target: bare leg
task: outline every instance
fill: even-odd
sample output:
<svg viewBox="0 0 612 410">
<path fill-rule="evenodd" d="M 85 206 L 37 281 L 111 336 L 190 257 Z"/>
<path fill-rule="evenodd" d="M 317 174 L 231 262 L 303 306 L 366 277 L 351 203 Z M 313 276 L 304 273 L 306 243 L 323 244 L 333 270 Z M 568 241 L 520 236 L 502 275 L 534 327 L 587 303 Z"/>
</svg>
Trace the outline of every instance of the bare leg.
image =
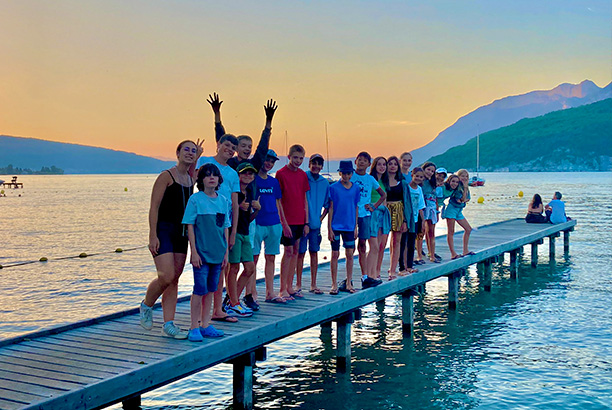
<svg viewBox="0 0 612 410">
<path fill-rule="evenodd" d="M 382 263 L 387 242 L 389 234 L 383 234 L 378 237 L 379 249 L 378 257 L 376 267 L 376 278 L 380 278 L 381 276 L 381 271 Z"/>
<path fill-rule="evenodd" d="M 255 266 L 254 262 L 243 262 L 243 270 L 240 276 L 237 281 L 237 296 L 238 302 L 242 292 L 245 288 L 248 282 L 250 282 L 252 277 L 254 277 L 255 270 Z"/>
<path fill-rule="evenodd" d="M 201 326 L 204 328 L 208 327 L 210 323 L 212 314 L 213 293 L 209 292 L 203 297 L 202 308 L 202 313 Z"/>
<path fill-rule="evenodd" d="M 299 249 L 299 239 L 292 247 L 290 256 L 289 261 L 287 279 L 287 288 L 286 290 L 288 294 L 292 294 L 296 292 L 293 286 L 293 279 L 295 274 L 297 262 L 297 257 Z M 297 288 L 301 290 L 301 286 Z"/>
<path fill-rule="evenodd" d="M 292 246 L 284 246 L 284 250 L 283 255 L 281 260 L 280 275 L 280 296 L 288 296 L 287 288 L 288 274 L 289 269 L 292 250 Z"/>
<path fill-rule="evenodd" d="M 227 264 L 225 268 L 222 272 L 219 279 L 219 284 L 217 289 L 214 293 L 213 300 L 213 317 L 219 318 L 227 316 L 225 312 L 222 309 L 222 300 L 224 277 L 227 273 L 229 269 L 229 264 Z"/>
<path fill-rule="evenodd" d="M 351 289 L 353 289 L 352 282 L 351 284 L 353 271 L 354 261 L 353 257 L 355 249 L 353 248 L 347 248 L 345 249 L 346 261 L 346 277 L 347 275 L 346 284 L 346 288 L 350 290 Z"/>
<path fill-rule="evenodd" d="M 467 219 L 463 219 L 461 220 L 457 220 L 457 223 L 464 229 L 463 242 L 463 254 L 465 255 L 470 252 L 469 251 L 468 247 L 469 243 L 469 239 L 472 229 Z"/>
<path fill-rule="evenodd" d="M 240 302 L 238 301 L 237 288 L 237 275 L 240 268 L 240 263 L 231 263 L 227 276 L 227 293 L 229 297 L 231 306 L 236 306 Z"/>
<path fill-rule="evenodd" d="M 150 307 L 154 305 L 158 298 L 163 294 L 162 301 L 164 322 L 174 320 L 177 300 L 178 288 L 178 281 L 183 270 L 186 258 L 186 254 L 165 253 L 154 258 L 158 276 L 149 285 L 144 300 L 144 304 Z"/>
<path fill-rule="evenodd" d="M 415 248 L 417 257 L 416 260 L 420 261 L 423 259 L 422 257 L 423 241 L 423 237 L 419 237 L 417 234 L 416 244 Z M 412 250 L 408 250 L 409 253 Z M 406 265 L 407 267 L 409 266 L 407 265 Z"/>
<path fill-rule="evenodd" d="M 358 239 L 358 244 L 357 248 L 358 252 L 358 259 L 362 275 L 368 275 L 369 272 L 368 267 L 368 261 L 367 252 L 366 239 Z"/>
<path fill-rule="evenodd" d="M 339 251 L 332 251 L 332 255 L 330 265 L 332 283 L 331 288 L 332 291 L 337 291 L 338 289 L 337 276 L 338 267 Z"/>
<path fill-rule="evenodd" d="M 257 299 L 256 280 L 256 274 L 253 274 L 249 279 L 247 283 L 245 294 L 247 295 L 251 295 L 255 301 Z M 256 272 L 257 262 L 258 264 L 259 255 L 254 255 L 254 261 L 255 271 L 253 272 Z"/>
<path fill-rule="evenodd" d="M 296 277 L 296 288 L 301 291 L 302 287 L 302 271 L 300 271 L 298 275 L 297 270 L 297 264 L 299 248 L 299 242 L 298 240 L 294 246 L 291 263 L 293 267 L 290 271 L 291 273 L 289 284 L 291 289 L 293 289 L 293 280 L 294 274 Z M 304 239 L 303 237 L 300 241 Z"/>
<path fill-rule="evenodd" d="M 378 237 L 372 237 L 368 239 L 369 251 L 367 255 L 367 276 L 375 280 L 377 276 L 376 271 L 376 267 L 378 259 L 379 247 L 378 241 Z"/>
<path fill-rule="evenodd" d="M 446 219 L 447 223 L 447 241 L 451 255 L 451 258 L 456 258 L 457 254 L 455 250 L 454 245 L 455 219 L 450 219 L 448 218 Z"/>
<path fill-rule="evenodd" d="M 309 252 L 310 258 L 311 283 L 310 289 L 313 290 L 317 288 L 317 283 L 316 285 L 317 280 L 318 266 L 318 253 L 316 252 Z"/>
<path fill-rule="evenodd" d="M 296 266 L 296 285 L 298 289 L 301 289 L 302 282 L 303 264 L 304 266 L 305 253 L 298 253 L 297 257 Z M 304 240 L 307 238 L 303 238 Z"/>
<path fill-rule="evenodd" d="M 400 255 L 400 242 L 402 233 L 397 231 L 393 231 L 391 235 L 390 253 L 391 253 L 390 275 L 394 276 L 397 272 L 397 266 L 399 261 Z"/>
<path fill-rule="evenodd" d="M 202 320 L 201 313 L 202 315 L 202 303 L 203 295 L 198 295 L 192 294 L 190 302 L 191 314 L 191 329 L 196 329 L 199 327 Z"/>
<path fill-rule="evenodd" d="M 275 255 L 265 255 L 265 273 L 266 295 L 266 299 L 272 299 L 277 296 L 274 291 L 274 284 L 273 286 L 274 281 L 275 261 Z"/>
</svg>

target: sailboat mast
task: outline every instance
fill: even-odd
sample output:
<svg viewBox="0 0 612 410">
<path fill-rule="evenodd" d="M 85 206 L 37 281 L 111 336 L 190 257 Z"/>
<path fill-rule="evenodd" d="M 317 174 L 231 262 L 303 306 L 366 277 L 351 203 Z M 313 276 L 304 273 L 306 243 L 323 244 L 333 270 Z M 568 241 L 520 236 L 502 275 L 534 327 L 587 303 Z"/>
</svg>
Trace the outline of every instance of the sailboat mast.
<svg viewBox="0 0 612 410">
<path fill-rule="evenodd" d="M 480 138 L 479 131 L 479 126 L 477 123 L 477 168 L 476 166 L 477 179 L 479 176 L 479 159 L 480 155 L 479 150 L 480 152 L 479 139 Z"/>
<path fill-rule="evenodd" d="M 288 134 L 286 129 L 285 132 L 285 153 L 288 153 Z M 288 163 L 288 156 L 286 156 L 287 160 L 287 165 Z"/>
<path fill-rule="evenodd" d="M 329 165 L 330 167 L 329 148 L 328 132 L 327 127 L 327 123 L 325 120 L 325 127 L 326 145 L 326 155 L 327 169 L 327 173 L 330 174 Z"/>
</svg>

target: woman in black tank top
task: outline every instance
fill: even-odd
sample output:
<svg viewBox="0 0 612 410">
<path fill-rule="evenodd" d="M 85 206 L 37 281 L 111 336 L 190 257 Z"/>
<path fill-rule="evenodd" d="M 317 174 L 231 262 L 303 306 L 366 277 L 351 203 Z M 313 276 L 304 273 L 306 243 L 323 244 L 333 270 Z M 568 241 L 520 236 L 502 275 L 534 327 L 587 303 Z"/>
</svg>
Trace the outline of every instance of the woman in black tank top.
<svg viewBox="0 0 612 410">
<path fill-rule="evenodd" d="M 149 331 L 152 327 L 152 307 L 161 295 L 162 300 L 164 325 L 162 329 L 162 335 L 179 339 L 186 338 L 187 333 L 182 331 L 173 323 L 178 295 L 178 281 L 185 265 L 188 242 L 182 223 L 184 211 L 190 196 L 193 192 L 195 165 L 202 152 L 202 142 L 184 141 L 179 144 L 176 151 L 178 162 L 176 166 L 161 173 L 156 180 L 153 187 L 149 215 L 149 249 L 154 259 L 157 271 L 157 277 L 149 284 L 145 297 L 140 306 L 140 324 Z"/>
</svg>

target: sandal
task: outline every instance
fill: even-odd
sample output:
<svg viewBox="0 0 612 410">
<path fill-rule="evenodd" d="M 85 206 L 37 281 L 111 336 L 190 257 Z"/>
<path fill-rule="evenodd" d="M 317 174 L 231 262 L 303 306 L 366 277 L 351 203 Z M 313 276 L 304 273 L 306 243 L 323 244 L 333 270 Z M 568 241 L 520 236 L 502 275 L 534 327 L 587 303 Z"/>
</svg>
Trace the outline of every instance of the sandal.
<svg viewBox="0 0 612 410">
<path fill-rule="evenodd" d="M 294 298 L 295 301 L 295 298 L 304 298 L 304 296 L 301 289 L 300 289 L 293 293 L 289 293 L 290 297 Z"/>
<path fill-rule="evenodd" d="M 269 303 L 278 304 L 285 304 L 287 303 L 283 298 L 279 296 L 275 296 L 275 297 L 270 299 L 266 299 L 265 302 Z"/>
<path fill-rule="evenodd" d="M 357 292 L 357 289 L 353 288 L 348 288 L 347 287 L 346 292 L 353 294 Z"/>
<path fill-rule="evenodd" d="M 460 258 L 462 256 L 458 254 L 456 255 L 455 256 L 451 258 L 451 260 L 455 260 Z"/>
<path fill-rule="evenodd" d="M 391 281 L 398 278 L 397 277 L 396 275 L 389 275 L 389 276 L 388 280 Z"/>
<path fill-rule="evenodd" d="M 338 295 L 339 293 L 338 289 L 331 289 L 329 292 L 330 295 Z"/>
<path fill-rule="evenodd" d="M 212 317 L 211 320 L 215 321 L 231 323 L 235 323 L 239 321 L 238 320 L 236 317 L 227 316 L 226 314 L 226 316 L 218 317 Z"/>
<path fill-rule="evenodd" d="M 475 255 L 475 253 L 471 251 L 467 253 L 462 255 L 462 257 L 468 256 Z"/>
<path fill-rule="evenodd" d="M 308 292 L 319 295 L 324 293 L 324 292 L 317 288 L 313 289 L 312 289 Z"/>
</svg>

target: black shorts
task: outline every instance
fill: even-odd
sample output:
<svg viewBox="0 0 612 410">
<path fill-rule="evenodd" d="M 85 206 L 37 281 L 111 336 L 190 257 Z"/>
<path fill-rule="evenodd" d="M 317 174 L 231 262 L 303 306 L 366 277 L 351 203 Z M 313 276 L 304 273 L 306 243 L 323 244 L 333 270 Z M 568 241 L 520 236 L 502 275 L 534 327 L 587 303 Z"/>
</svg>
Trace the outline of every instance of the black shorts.
<svg viewBox="0 0 612 410">
<path fill-rule="evenodd" d="M 157 223 L 157 234 L 160 244 L 157 256 L 166 253 L 172 253 L 187 254 L 188 244 L 188 239 L 185 233 L 184 236 L 185 229 L 185 225 L 161 221 Z"/>
<path fill-rule="evenodd" d="M 300 224 L 302 225 L 290 225 L 290 228 L 292 233 L 292 237 L 290 238 L 283 235 L 281 238 L 281 244 L 284 246 L 292 246 L 296 244 L 304 234 L 304 230 L 305 224 Z"/>
</svg>

